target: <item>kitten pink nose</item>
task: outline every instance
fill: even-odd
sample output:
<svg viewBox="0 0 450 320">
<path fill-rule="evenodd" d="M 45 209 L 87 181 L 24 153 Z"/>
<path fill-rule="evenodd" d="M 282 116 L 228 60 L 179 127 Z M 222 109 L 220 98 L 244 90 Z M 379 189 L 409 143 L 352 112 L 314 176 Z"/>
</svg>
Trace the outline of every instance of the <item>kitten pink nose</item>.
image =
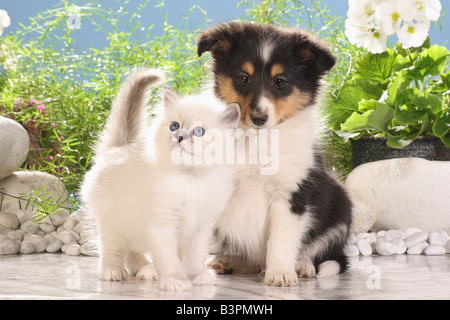
<svg viewBox="0 0 450 320">
<path fill-rule="evenodd" d="M 183 139 L 183 136 L 179 136 L 178 139 L 178 143 L 181 143 Z"/>
</svg>

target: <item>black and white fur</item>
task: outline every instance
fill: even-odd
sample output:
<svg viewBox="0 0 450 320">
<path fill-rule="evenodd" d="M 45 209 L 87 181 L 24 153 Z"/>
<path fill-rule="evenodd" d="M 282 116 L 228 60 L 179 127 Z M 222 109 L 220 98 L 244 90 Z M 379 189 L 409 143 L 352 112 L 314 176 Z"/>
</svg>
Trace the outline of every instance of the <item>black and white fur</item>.
<svg viewBox="0 0 450 320">
<path fill-rule="evenodd" d="M 217 254 L 209 264 L 220 273 L 265 272 L 264 284 L 275 286 L 291 286 L 298 283 L 298 277 L 324 276 L 344 272 L 348 267 L 348 261 L 343 251 L 349 235 L 352 204 L 345 190 L 325 169 L 317 137 L 316 114 L 316 104 L 322 76 L 335 65 L 335 58 L 324 44 L 304 31 L 246 23 L 230 23 L 218 25 L 201 33 L 197 45 L 198 55 L 210 50 L 213 58 L 212 67 L 215 95 L 229 103 L 239 103 L 241 107 L 241 117 L 240 128 L 245 129 L 276 129 L 279 134 L 279 171 L 271 175 L 260 175 L 260 164 L 249 164 L 241 167 L 234 193 L 225 211 L 217 222 L 213 240 Z"/>
</svg>

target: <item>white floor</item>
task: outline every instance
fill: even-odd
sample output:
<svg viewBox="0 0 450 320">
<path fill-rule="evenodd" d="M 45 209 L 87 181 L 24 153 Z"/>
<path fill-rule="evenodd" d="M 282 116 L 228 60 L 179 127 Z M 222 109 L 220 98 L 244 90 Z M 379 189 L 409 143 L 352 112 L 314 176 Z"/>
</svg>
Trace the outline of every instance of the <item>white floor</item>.
<svg viewBox="0 0 450 320">
<path fill-rule="evenodd" d="M 432 256 L 412 255 L 357 257 L 352 260 L 353 266 L 346 274 L 320 279 L 301 279 L 299 286 L 286 288 L 262 286 L 262 276 L 227 275 L 219 276 L 215 284 L 210 286 L 195 286 L 192 290 L 183 292 L 167 292 L 158 290 L 156 283 L 149 281 L 136 281 L 132 278 L 122 282 L 106 282 L 97 279 L 99 257 L 69 256 L 60 254 L 40 254 L 0 256 L 0 299 L 181 299 L 185 300 L 200 299 L 238 300 L 243 299 L 362 299 L 450 299 L 450 255 Z"/>
</svg>

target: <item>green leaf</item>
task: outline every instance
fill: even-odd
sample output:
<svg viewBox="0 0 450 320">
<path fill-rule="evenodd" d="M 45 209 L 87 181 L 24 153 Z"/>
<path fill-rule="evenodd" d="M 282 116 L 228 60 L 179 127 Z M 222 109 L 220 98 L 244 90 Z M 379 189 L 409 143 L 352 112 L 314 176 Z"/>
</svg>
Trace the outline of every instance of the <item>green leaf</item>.
<svg viewBox="0 0 450 320">
<path fill-rule="evenodd" d="M 339 95 L 335 101 L 331 106 L 329 114 L 330 114 L 330 125 L 332 130 L 340 130 L 342 123 L 346 121 L 348 117 L 350 117 L 353 112 L 358 111 L 358 103 L 363 99 L 379 99 L 384 91 L 377 84 L 367 80 L 359 80 L 351 80 L 345 83 L 340 92 Z"/>
<path fill-rule="evenodd" d="M 449 114 L 448 112 L 441 117 L 440 117 L 434 122 L 433 127 L 433 132 L 435 136 L 439 137 L 443 137 L 449 132 L 450 126 L 450 112 Z"/>
<path fill-rule="evenodd" d="M 404 75 L 406 72 L 397 72 L 388 87 L 388 97 L 386 102 L 392 105 L 401 105 L 405 104 L 409 97 L 405 93 L 410 84 L 412 80 L 410 79 L 406 79 Z"/>
<path fill-rule="evenodd" d="M 411 98 L 411 103 L 416 106 L 422 109 L 431 109 L 432 112 L 436 114 L 437 113 L 442 110 L 442 101 L 438 96 L 428 92 L 424 92 L 424 93 L 418 91 L 418 89 L 415 89 L 414 92 L 415 93 Z"/>
<path fill-rule="evenodd" d="M 341 130 L 346 131 L 353 132 L 363 130 L 375 130 L 387 133 L 389 123 L 391 122 L 394 116 L 394 111 L 389 105 L 377 102 L 376 100 L 370 100 L 363 103 L 373 105 L 373 110 L 366 111 L 365 113 L 361 114 L 354 112 L 341 127 Z"/>
<path fill-rule="evenodd" d="M 387 141 L 387 143 L 388 147 L 395 148 L 402 148 L 408 145 L 412 142 L 419 136 L 423 129 L 423 125 L 421 125 L 419 129 L 409 133 L 403 134 L 405 135 L 392 136 L 388 136 Z"/>
<path fill-rule="evenodd" d="M 427 117 L 428 113 L 426 110 L 408 110 L 407 106 L 399 106 L 395 108 L 394 113 L 394 118 L 398 123 L 407 125 L 416 124 L 420 121 L 424 120 Z"/>
<path fill-rule="evenodd" d="M 440 137 L 441 140 L 447 148 L 450 148 L 450 132 L 445 135 L 446 136 Z"/>
<path fill-rule="evenodd" d="M 441 74 L 444 70 L 444 68 L 450 54 L 449 50 L 446 47 L 435 45 L 428 49 L 424 49 L 411 69 L 407 69 L 407 78 L 417 80 L 422 80 L 427 75 L 435 76 Z"/>
<path fill-rule="evenodd" d="M 387 49 L 387 51 L 380 54 L 375 54 L 369 53 L 363 56 L 356 62 L 356 66 L 355 68 L 356 72 L 353 79 L 360 79 L 369 80 L 375 82 L 382 82 L 389 78 L 391 75 L 397 62 L 401 57 L 394 49 Z"/>
</svg>

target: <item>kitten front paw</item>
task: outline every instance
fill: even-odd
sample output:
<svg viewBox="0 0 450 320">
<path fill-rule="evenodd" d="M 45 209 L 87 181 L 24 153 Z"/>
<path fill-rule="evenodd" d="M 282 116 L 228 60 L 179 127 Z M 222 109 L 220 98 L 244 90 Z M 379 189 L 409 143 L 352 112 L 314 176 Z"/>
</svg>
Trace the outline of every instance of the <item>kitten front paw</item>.
<svg viewBox="0 0 450 320">
<path fill-rule="evenodd" d="M 220 256 L 216 256 L 211 259 L 211 260 L 207 262 L 207 268 L 213 269 L 216 273 L 221 274 L 229 274 L 233 273 L 233 269 L 230 264 L 231 259 L 227 256 L 221 255 Z"/>
<path fill-rule="evenodd" d="M 141 268 L 136 275 L 136 280 L 151 280 L 153 281 L 157 280 L 157 273 L 155 268 L 153 264 L 149 264 L 142 267 Z"/>
<path fill-rule="evenodd" d="M 288 272 L 284 273 L 280 272 L 266 272 L 265 277 L 263 282 L 265 285 L 274 286 L 285 287 L 294 286 L 298 284 L 298 278 L 296 273 L 294 272 Z"/>
<path fill-rule="evenodd" d="M 108 281 L 121 281 L 127 279 L 128 275 L 127 271 L 124 269 L 120 267 L 114 266 L 103 266 L 99 276 L 101 278 L 100 279 Z"/>
<path fill-rule="evenodd" d="M 160 278 L 159 281 L 158 285 L 161 290 L 176 291 L 181 291 L 188 290 L 192 288 L 192 282 L 188 279 L 182 279 L 170 277 L 166 277 L 168 278 Z"/>
<path fill-rule="evenodd" d="M 216 277 L 215 276 L 211 271 L 207 270 L 206 270 L 201 273 L 195 276 L 193 280 L 193 284 L 196 285 L 209 285 L 214 283 Z"/>
</svg>

